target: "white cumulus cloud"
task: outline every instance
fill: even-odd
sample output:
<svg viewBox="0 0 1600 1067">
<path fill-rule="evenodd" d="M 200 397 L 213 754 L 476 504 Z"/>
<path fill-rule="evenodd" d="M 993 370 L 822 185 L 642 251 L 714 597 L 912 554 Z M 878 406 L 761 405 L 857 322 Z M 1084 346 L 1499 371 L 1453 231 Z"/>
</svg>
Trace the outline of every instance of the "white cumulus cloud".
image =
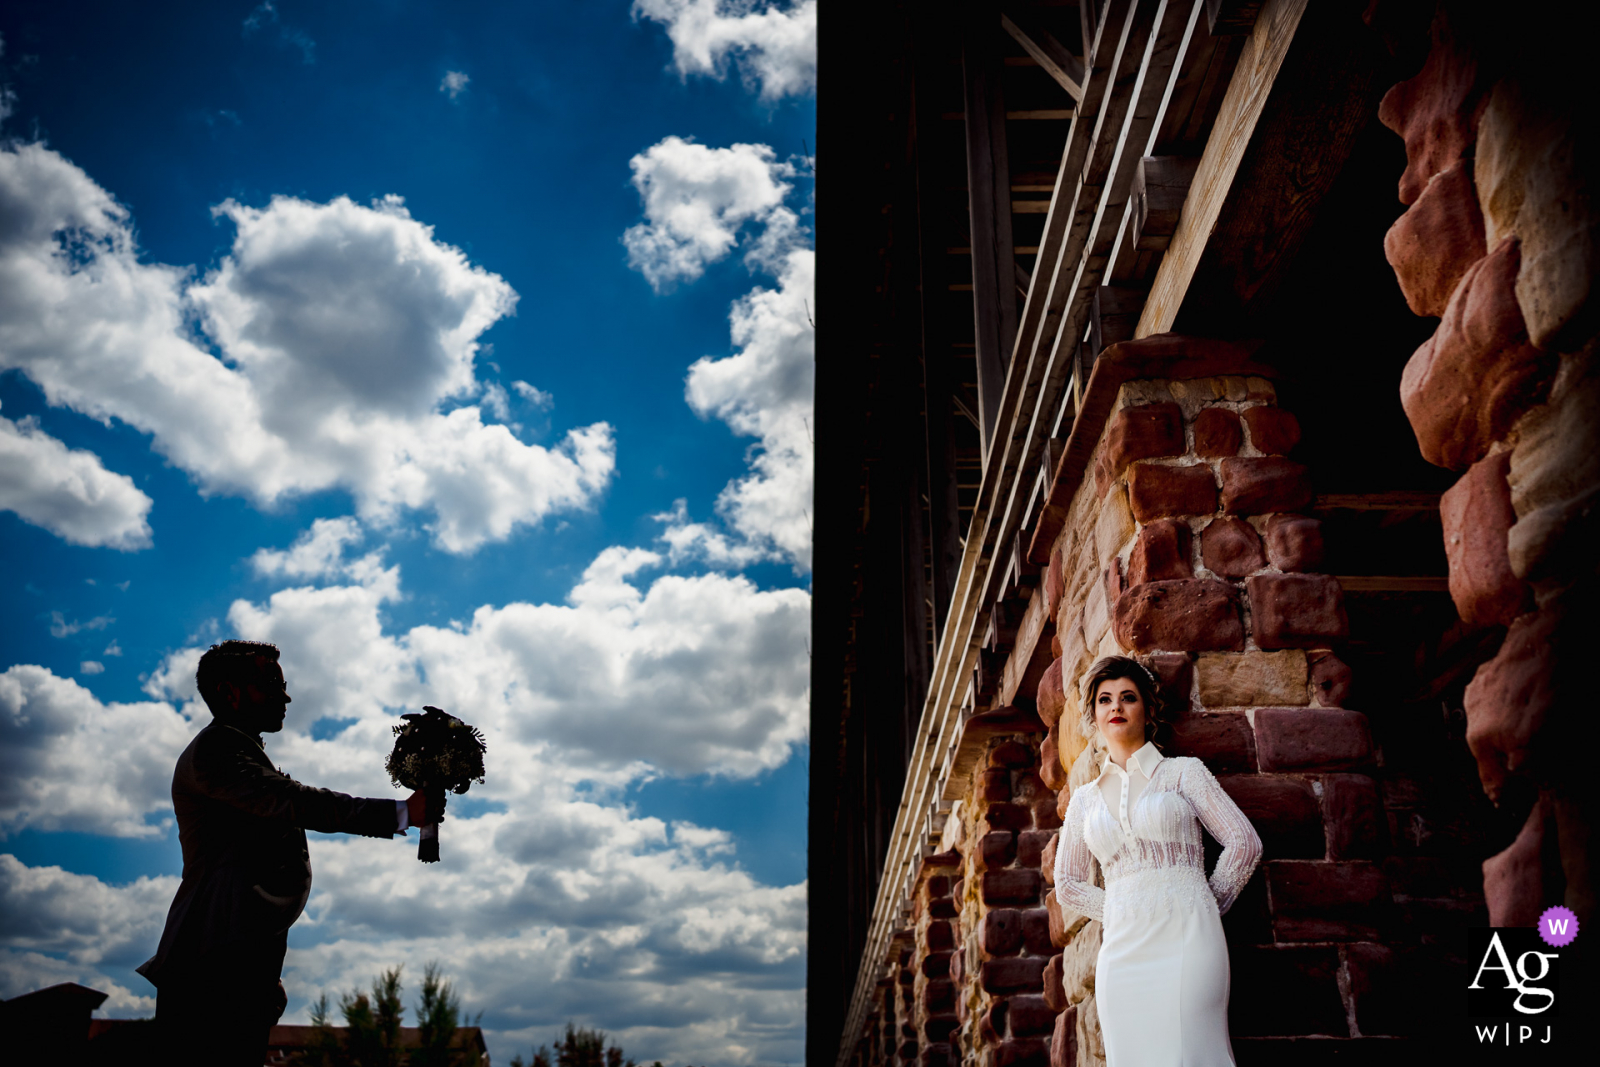
<svg viewBox="0 0 1600 1067">
<path fill-rule="evenodd" d="M 708 265 L 725 257 L 736 246 L 740 230 L 747 224 L 764 225 L 747 258 L 753 266 L 765 267 L 779 258 L 787 245 L 799 238 L 798 218 L 783 203 L 792 186 L 782 179 L 793 176 L 793 165 L 777 159 L 770 145 L 735 144 L 727 148 L 713 148 L 671 135 L 631 159 L 633 182 L 642 197 L 645 221 L 629 228 L 622 237 L 631 263 L 659 290 L 676 281 L 697 279 Z"/>
<path fill-rule="evenodd" d="M 27 522 L 43 528 L 73 544 L 131 550 L 150 546 L 151 531 L 147 518 L 153 502 L 128 476 L 108 471 L 97 454 L 71 448 L 40 430 L 34 420 L 25 418 L 16 423 L 0 415 L 0 510 L 10 510 Z"/>
<path fill-rule="evenodd" d="M 265 506 L 289 496 L 336 488 L 351 491 L 362 519 L 391 523 L 410 511 L 431 512 L 434 541 L 448 552 L 467 552 L 557 511 L 589 507 L 615 469 L 612 431 L 604 422 L 572 430 L 553 449 L 524 443 L 465 400 L 482 392 L 473 370 L 480 335 L 514 308 L 516 295 L 502 278 L 470 263 L 460 250 L 440 242 L 393 197 L 365 207 L 341 196 L 324 205 L 280 196 L 261 209 L 227 201 L 215 210 L 237 229 L 233 245 L 218 268 L 196 283 L 184 270 L 141 261 L 127 212 L 75 165 L 39 143 L 0 147 L 0 368 L 23 370 L 51 402 L 100 419 L 118 419 L 152 435 L 154 447 L 209 492 L 239 493 Z M 189 323 L 197 316 L 207 338 L 196 337 Z M 204 340 L 214 341 L 224 359 L 206 350 Z"/>
<path fill-rule="evenodd" d="M 785 7 L 775 3 L 758 4 L 752 0 L 635 0 L 633 14 L 663 24 L 674 47 L 674 62 L 681 75 L 708 75 L 721 80 L 726 74 L 730 58 L 739 65 L 747 81 L 757 83 L 762 98 L 770 101 L 815 90 L 817 71 L 817 0 L 800 0 Z"/>
<path fill-rule="evenodd" d="M 448 95 L 451 100 L 457 99 L 466 89 L 471 80 L 469 75 L 460 71 L 448 71 L 443 78 L 439 87 L 440 91 Z"/>
</svg>

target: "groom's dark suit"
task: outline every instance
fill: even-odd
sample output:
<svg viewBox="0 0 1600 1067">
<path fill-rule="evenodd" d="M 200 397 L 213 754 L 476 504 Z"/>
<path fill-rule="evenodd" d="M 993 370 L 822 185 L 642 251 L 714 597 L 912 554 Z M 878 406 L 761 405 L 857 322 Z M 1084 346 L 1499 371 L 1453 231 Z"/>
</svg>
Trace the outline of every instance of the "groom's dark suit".
<svg viewBox="0 0 1600 1067">
<path fill-rule="evenodd" d="M 178 759 L 171 789 L 184 861 L 182 879 L 155 956 L 137 969 L 158 988 L 158 1019 L 165 1019 L 170 1040 L 203 1045 L 208 1063 L 261 1062 L 258 1052 L 281 1009 L 276 991 L 289 929 L 304 907 L 313 881 L 304 829 L 388 838 L 400 829 L 395 799 L 362 799 L 300 784 L 272 766 L 258 735 L 216 720 L 198 734 Z M 248 1033 L 253 1050 L 218 1048 L 238 1033 Z"/>
</svg>

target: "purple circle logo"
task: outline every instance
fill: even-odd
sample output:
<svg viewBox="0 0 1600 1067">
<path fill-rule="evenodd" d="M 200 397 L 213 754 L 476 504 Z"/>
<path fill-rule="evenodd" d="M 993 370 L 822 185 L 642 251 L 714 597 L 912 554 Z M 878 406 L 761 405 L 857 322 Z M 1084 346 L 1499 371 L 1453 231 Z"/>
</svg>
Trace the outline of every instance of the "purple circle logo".
<svg viewBox="0 0 1600 1067">
<path fill-rule="evenodd" d="M 1564 947 L 1572 942 L 1577 935 L 1579 923 L 1575 913 L 1564 906 L 1557 905 L 1549 908 L 1542 914 L 1537 924 L 1538 935 L 1549 945 L 1557 948 Z"/>
</svg>

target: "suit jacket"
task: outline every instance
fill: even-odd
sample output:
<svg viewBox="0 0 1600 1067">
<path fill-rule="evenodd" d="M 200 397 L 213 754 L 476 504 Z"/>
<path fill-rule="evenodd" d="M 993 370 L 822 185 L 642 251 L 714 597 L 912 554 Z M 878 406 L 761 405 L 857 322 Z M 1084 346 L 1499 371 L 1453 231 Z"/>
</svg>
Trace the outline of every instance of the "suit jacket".
<svg viewBox="0 0 1600 1067">
<path fill-rule="evenodd" d="M 258 942 L 281 935 L 301 915 L 313 881 L 304 829 L 388 838 L 399 831 L 394 799 L 364 799 L 302 785 L 272 766 L 258 736 L 216 720 L 200 731 L 178 759 L 171 788 L 183 857 L 183 873 L 157 952 L 136 970 L 159 987 L 163 974 L 177 972 L 242 942 Z"/>
</svg>

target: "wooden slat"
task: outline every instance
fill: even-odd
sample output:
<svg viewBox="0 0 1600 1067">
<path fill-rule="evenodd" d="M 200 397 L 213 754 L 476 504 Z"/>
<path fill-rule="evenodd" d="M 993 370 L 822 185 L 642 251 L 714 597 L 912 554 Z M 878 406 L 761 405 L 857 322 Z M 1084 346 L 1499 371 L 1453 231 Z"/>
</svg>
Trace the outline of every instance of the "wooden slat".
<svg viewBox="0 0 1600 1067">
<path fill-rule="evenodd" d="M 986 455 L 993 439 L 1017 326 L 1016 302 L 1012 294 L 1014 262 L 1003 96 L 996 57 L 986 41 L 970 41 L 963 49 L 963 78 L 972 263 L 972 277 L 981 436 Z"/>
<path fill-rule="evenodd" d="M 1043 27 L 1028 23 L 1025 30 L 1010 16 L 1001 14 L 1001 25 L 1048 74 L 1076 101 L 1083 99 L 1084 67 L 1082 61 L 1074 55 Z"/>
<path fill-rule="evenodd" d="M 1448 577 L 1443 576 L 1354 576 L 1338 575 L 1336 579 L 1346 593 L 1396 592 L 1401 593 L 1449 593 Z"/>
<path fill-rule="evenodd" d="M 1312 506 L 1313 510 L 1345 510 L 1393 512 L 1404 511 L 1438 512 L 1441 496 L 1439 492 L 1419 491 L 1391 491 L 1386 492 L 1359 494 L 1318 494 Z"/>
<path fill-rule="evenodd" d="M 1135 336 L 1144 337 L 1170 330 L 1229 193 L 1239 167 L 1309 0 L 1268 0 L 1256 21 L 1235 69 L 1215 125 L 1205 147 L 1177 229 L 1161 264 Z"/>
</svg>

